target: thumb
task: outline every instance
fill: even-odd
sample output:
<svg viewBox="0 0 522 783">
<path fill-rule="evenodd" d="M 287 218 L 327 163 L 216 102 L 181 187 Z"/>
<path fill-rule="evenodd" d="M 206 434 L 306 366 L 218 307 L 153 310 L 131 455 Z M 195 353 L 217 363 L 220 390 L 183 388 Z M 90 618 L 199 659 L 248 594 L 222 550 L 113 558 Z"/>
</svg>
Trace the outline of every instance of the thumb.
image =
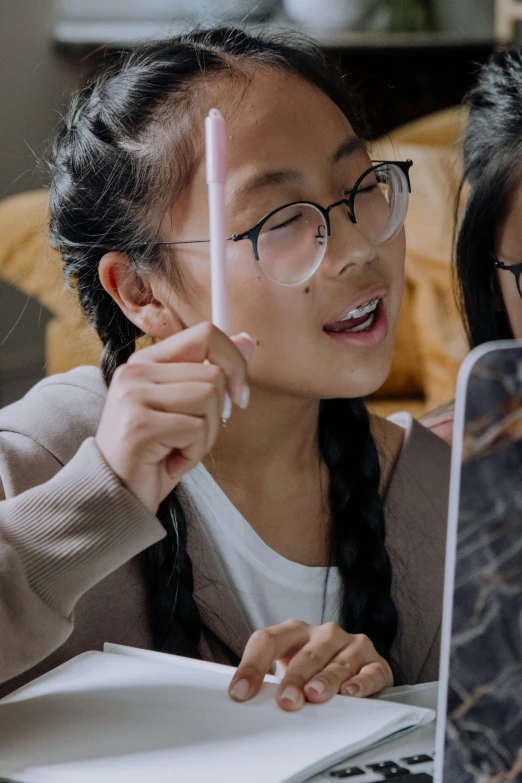
<svg viewBox="0 0 522 783">
<path fill-rule="evenodd" d="M 242 332 L 231 337 L 231 339 L 239 350 L 247 363 L 249 363 L 252 359 L 257 343 L 250 335 L 245 332 Z"/>
</svg>

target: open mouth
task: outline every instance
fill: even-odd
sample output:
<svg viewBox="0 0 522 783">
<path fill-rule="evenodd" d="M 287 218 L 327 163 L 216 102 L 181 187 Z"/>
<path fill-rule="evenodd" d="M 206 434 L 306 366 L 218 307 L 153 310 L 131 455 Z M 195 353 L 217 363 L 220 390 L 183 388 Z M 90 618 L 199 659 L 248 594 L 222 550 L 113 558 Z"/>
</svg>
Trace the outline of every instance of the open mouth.
<svg viewBox="0 0 522 783">
<path fill-rule="evenodd" d="M 341 319 L 333 323 L 328 324 L 324 327 L 324 331 L 336 333 L 354 333 L 370 331 L 374 325 L 377 319 L 378 309 L 379 305 L 382 300 L 379 298 L 374 298 L 366 303 L 352 309 Z"/>
</svg>

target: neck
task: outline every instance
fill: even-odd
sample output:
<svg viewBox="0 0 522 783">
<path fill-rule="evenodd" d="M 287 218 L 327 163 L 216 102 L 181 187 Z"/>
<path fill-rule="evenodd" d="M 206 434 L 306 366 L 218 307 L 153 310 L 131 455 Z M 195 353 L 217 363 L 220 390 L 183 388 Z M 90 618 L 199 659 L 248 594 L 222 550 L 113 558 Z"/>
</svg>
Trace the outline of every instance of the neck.
<svg viewBox="0 0 522 783">
<path fill-rule="evenodd" d="M 237 479 L 243 476 L 278 474 L 281 478 L 318 463 L 317 429 L 319 409 L 319 400 L 305 400 L 281 395 L 262 389 L 252 388 L 249 407 L 245 410 L 235 408 L 230 419 L 220 432 L 218 440 L 212 452 L 205 460 L 205 464 L 211 473 L 228 478 L 233 476 Z"/>
<path fill-rule="evenodd" d="M 244 411 L 235 409 L 228 424 L 221 429 L 218 441 L 213 451 L 205 460 L 206 467 L 239 511 L 268 546 L 288 559 L 307 565 L 324 565 L 328 563 L 329 519 L 327 468 L 320 458 L 318 444 L 318 424 L 319 402 L 279 396 L 265 390 L 253 389 L 250 406 Z"/>
</svg>

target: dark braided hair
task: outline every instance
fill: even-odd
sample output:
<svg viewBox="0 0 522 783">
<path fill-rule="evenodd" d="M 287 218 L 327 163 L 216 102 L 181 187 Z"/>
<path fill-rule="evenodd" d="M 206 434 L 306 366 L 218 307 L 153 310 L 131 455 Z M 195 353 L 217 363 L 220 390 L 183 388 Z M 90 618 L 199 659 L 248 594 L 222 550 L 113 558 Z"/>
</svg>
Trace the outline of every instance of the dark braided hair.
<svg viewBox="0 0 522 783">
<path fill-rule="evenodd" d="M 344 587 L 341 608 L 343 627 L 351 633 L 364 633 L 369 637 L 379 653 L 389 660 L 391 647 L 397 631 L 397 613 L 390 594 L 392 574 L 390 561 L 385 545 L 385 522 L 382 503 L 379 493 L 380 465 L 376 446 L 370 431 L 369 415 L 362 399 L 336 399 L 321 402 L 319 421 L 319 441 L 321 453 L 330 473 L 330 505 L 333 523 L 331 560 L 339 568 Z"/>
<path fill-rule="evenodd" d="M 154 271 L 162 269 L 164 248 L 150 245 L 158 236 L 163 216 L 189 180 L 196 153 L 190 143 L 191 96 L 201 73 L 207 79 L 224 73 L 231 78 L 247 76 L 252 67 L 278 68 L 299 76 L 322 90 L 360 131 L 361 123 L 354 109 L 354 100 L 343 79 L 314 44 L 305 38 L 287 33 L 271 37 L 255 37 L 233 27 L 196 31 L 165 41 L 145 44 L 125 55 L 76 97 L 55 142 L 51 164 L 53 177 L 50 195 L 51 239 L 62 255 L 66 277 L 74 282 L 83 308 L 103 342 L 102 374 L 108 386 L 116 368 L 130 357 L 141 334 L 101 285 L 98 274 L 99 259 L 109 250 L 125 251 L 136 271 Z M 380 465 L 366 410 L 362 400 L 323 400 L 318 424 L 320 449 L 331 476 L 330 501 L 333 524 L 331 539 L 332 564 L 339 568 L 345 583 L 340 623 L 348 632 L 365 632 L 387 660 L 397 631 L 397 613 L 391 597 L 391 566 L 386 548 L 383 506 L 379 495 Z M 201 625 L 193 592 L 193 572 L 186 545 L 187 525 L 178 488 L 159 505 L 158 517 L 167 530 L 167 537 L 143 553 L 143 567 L 149 588 L 151 625 L 155 647 L 165 651 L 197 657 Z"/>
<path fill-rule="evenodd" d="M 498 229 L 507 215 L 513 192 L 520 182 L 522 171 L 522 50 L 497 52 L 480 70 L 477 82 L 465 99 L 469 109 L 469 118 L 463 143 L 464 161 L 464 177 L 471 189 L 458 235 L 455 259 L 455 269 L 462 314 L 470 346 L 475 347 L 491 340 L 511 339 L 513 335 L 505 310 L 498 307 L 501 298 L 494 263 Z"/>
</svg>

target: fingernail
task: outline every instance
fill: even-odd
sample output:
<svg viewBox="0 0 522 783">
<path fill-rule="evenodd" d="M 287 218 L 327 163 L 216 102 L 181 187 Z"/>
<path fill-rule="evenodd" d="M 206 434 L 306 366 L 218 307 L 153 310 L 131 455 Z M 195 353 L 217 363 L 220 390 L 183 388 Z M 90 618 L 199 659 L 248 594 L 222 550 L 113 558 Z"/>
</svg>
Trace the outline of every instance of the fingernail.
<svg viewBox="0 0 522 783">
<path fill-rule="evenodd" d="M 248 362 L 250 362 L 253 356 L 255 348 L 257 344 L 255 340 L 246 332 L 241 332 L 239 336 L 243 337 L 246 340 L 248 340 L 248 345 L 238 346 L 244 358 Z"/>
<path fill-rule="evenodd" d="M 245 410 L 248 406 L 250 398 L 250 390 L 249 385 L 245 384 L 240 388 L 239 399 L 239 407 Z"/>
<path fill-rule="evenodd" d="M 222 421 L 225 422 L 230 418 L 232 411 L 232 405 L 230 397 L 227 392 L 225 394 L 222 415 Z"/>
<path fill-rule="evenodd" d="M 249 340 L 252 344 L 255 347 L 257 344 L 256 340 L 246 332 L 241 332 L 239 336 L 241 336 Z"/>
<path fill-rule="evenodd" d="M 249 682 L 244 679 L 238 681 L 230 691 L 230 696 L 234 699 L 238 701 L 243 701 L 246 699 L 249 689 Z"/>
<path fill-rule="evenodd" d="M 288 701 L 293 704 L 297 703 L 300 696 L 300 691 L 296 686 L 292 685 L 288 685 L 283 691 L 280 698 Z"/>
<path fill-rule="evenodd" d="M 323 681 L 318 680 L 310 682 L 306 687 L 307 692 L 314 690 L 317 695 L 321 695 L 326 689 L 326 685 Z"/>
<path fill-rule="evenodd" d="M 344 690 L 347 695 L 351 696 L 355 696 L 359 693 L 361 689 L 359 685 L 355 683 L 348 685 Z"/>
</svg>

